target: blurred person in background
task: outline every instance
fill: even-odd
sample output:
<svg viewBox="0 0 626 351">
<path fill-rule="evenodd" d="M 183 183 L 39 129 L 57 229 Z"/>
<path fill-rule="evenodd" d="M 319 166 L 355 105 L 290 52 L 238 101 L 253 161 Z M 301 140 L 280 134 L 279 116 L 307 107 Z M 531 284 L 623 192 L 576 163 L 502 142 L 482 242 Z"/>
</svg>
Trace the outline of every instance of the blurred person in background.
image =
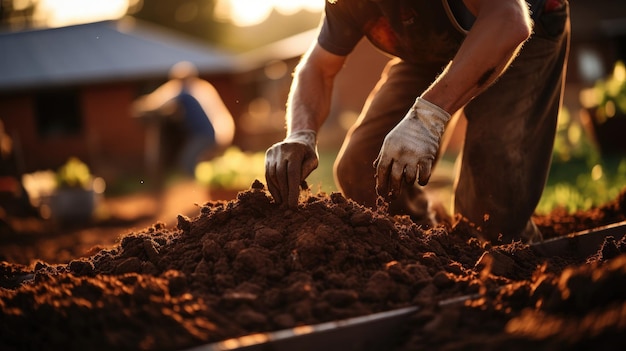
<svg viewBox="0 0 626 351">
<path fill-rule="evenodd" d="M 39 212 L 30 202 L 29 195 L 22 183 L 22 173 L 19 166 L 14 143 L 12 137 L 5 131 L 4 122 L 0 119 L 0 234 L 6 230 L 11 231 L 10 222 L 11 217 L 39 217 Z"/>
<path fill-rule="evenodd" d="M 335 183 L 345 196 L 365 206 L 375 208 L 380 197 L 387 200 L 390 214 L 408 214 L 415 220 L 432 224 L 423 188 L 428 182 L 437 159 L 444 151 L 442 136 L 446 129 L 452 129 L 456 121 L 450 118 L 462 111 L 467 120 L 467 129 L 454 189 L 453 214 L 468 220 L 476 230 L 475 235 L 485 241 L 500 242 L 541 240 L 541 234 L 531 218 L 542 194 L 549 171 L 558 115 L 562 98 L 569 45 L 569 10 L 567 0 L 414 0 L 327 0 L 317 39 L 297 66 L 287 104 L 287 134 L 284 140 L 271 146 L 266 152 L 266 179 L 268 188 L 277 204 L 297 207 L 301 184 L 318 165 L 317 134 L 329 113 L 334 79 L 359 41 L 365 37 L 378 48 L 392 57 L 354 126 L 349 130 L 335 163 Z"/>
<path fill-rule="evenodd" d="M 142 118 L 172 118 L 179 122 L 184 132 L 182 149 L 178 154 L 178 165 L 187 176 L 194 177 L 196 165 L 201 161 L 211 159 L 231 145 L 234 137 L 235 127 L 232 115 L 227 108 L 213 85 L 198 76 L 198 71 L 195 65 L 186 61 L 174 64 L 169 73 L 169 80 L 149 94 L 140 97 L 133 103 L 133 115 Z"/>
</svg>

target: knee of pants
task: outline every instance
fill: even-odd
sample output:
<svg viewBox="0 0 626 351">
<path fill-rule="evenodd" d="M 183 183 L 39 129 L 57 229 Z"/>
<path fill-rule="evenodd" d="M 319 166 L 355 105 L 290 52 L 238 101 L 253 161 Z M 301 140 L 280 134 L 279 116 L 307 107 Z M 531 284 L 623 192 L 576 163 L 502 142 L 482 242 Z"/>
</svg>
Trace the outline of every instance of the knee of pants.
<svg viewBox="0 0 626 351">
<path fill-rule="evenodd" d="M 348 153 L 344 153 L 336 159 L 334 166 L 334 179 L 339 190 L 347 197 L 361 204 L 368 206 L 374 206 L 376 199 L 374 173 L 374 169 L 372 165 L 366 165 L 367 162 L 359 161 L 357 155 L 352 155 Z"/>
<path fill-rule="evenodd" d="M 333 170 L 334 174 L 334 178 L 337 186 L 342 192 L 346 193 L 346 192 L 350 193 L 354 186 L 354 170 L 355 168 L 349 158 L 344 155 L 342 156 L 340 155 L 335 161 Z"/>
</svg>

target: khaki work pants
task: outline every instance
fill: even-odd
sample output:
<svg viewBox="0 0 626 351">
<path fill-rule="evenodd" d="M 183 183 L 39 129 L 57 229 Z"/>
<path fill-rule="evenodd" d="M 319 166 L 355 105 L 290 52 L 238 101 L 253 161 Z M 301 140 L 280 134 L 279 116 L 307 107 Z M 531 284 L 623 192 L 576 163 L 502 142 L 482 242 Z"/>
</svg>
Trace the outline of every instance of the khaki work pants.
<svg viewBox="0 0 626 351">
<path fill-rule="evenodd" d="M 498 81 L 464 107 L 467 124 L 459 171 L 455 178 L 453 213 L 461 215 L 477 227 L 479 238 L 493 242 L 536 239 L 541 236 L 531 218 L 543 192 L 550 167 L 558 114 L 561 106 L 569 44 L 569 11 L 567 6 L 561 10 L 544 14 L 535 22 L 534 33 L 521 49 L 518 56 Z M 418 96 L 432 83 L 447 63 L 425 64 L 411 64 L 395 59 L 387 65 L 378 83 L 370 95 L 355 125 L 349 130 L 335 163 L 335 178 L 337 185 L 344 195 L 368 207 L 376 208 L 375 171 L 373 165 L 387 133 L 403 118 Z M 404 190 L 402 196 L 389 204 L 390 214 L 424 215 L 415 211 L 415 202 L 421 192 L 418 188 Z"/>
</svg>

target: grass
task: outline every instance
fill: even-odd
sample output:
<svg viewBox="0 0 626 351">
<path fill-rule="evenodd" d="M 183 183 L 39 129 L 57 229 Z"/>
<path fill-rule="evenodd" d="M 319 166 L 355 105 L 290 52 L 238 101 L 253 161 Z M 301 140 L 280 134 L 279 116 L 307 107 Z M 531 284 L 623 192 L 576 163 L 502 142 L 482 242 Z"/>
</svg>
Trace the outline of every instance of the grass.
<svg viewBox="0 0 626 351">
<path fill-rule="evenodd" d="M 319 156 L 319 165 L 317 169 L 313 171 L 307 179 L 307 183 L 314 193 L 320 192 L 324 192 L 329 194 L 337 191 L 337 187 L 335 186 L 333 174 L 333 165 L 338 152 L 338 150 L 329 149 L 327 150 L 318 150 Z"/>
<path fill-rule="evenodd" d="M 557 207 L 564 208 L 570 213 L 580 210 L 586 210 L 615 199 L 626 185 L 626 156 L 618 153 L 601 153 L 599 149 L 590 136 L 592 131 L 585 131 L 578 120 L 572 119 L 568 111 L 564 109 L 560 113 L 553 153 L 553 161 L 547 183 L 537 209 L 537 213 L 547 213 Z"/>
<path fill-rule="evenodd" d="M 565 163 L 557 162 L 553 164 L 549 178 L 536 212 L 545 214 L 558 207 L 565 208 L 569 213 L 581 210 L 587 210 L 592 207 L 601 205 L 616 198 L 626 185 L 626 157 L 619 155 L 607 155 L 594 162 L 583 159 L 572 160 Z"/>
</svg>

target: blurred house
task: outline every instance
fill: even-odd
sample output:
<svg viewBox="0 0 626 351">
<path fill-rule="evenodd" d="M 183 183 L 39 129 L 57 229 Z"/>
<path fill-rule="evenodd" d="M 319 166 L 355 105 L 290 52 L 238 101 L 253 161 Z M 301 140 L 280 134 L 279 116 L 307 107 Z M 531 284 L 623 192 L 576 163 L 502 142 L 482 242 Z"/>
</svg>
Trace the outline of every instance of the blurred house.
<svg viewBox="0 0 626 351">
<path fill-rule="evenodd" d="M 0 33 L 0 119 L 4 122 L 7 133 L 14 139 L 20 170 L 24 173 L 42 169 L 56 169 L 71 156 L 77 157 L 90 165 L 94 173 L 105 176 L 128 172 L 142 171 L 146 160 L 146 127 L 131 116 L 130 105 L 136 97 L 153 89 L 165 80 L 172 65 L 183 60 L 192 62 L 198 67 L 202 77 L 212 82 L 231 108 L 237 109 L 237 97 L 230 81 L 238 68 L 233 56 L 164 29 L 147 23 L 126 18 L 116 21 L 108 21 L 50 29 Z"/>
</svg>

